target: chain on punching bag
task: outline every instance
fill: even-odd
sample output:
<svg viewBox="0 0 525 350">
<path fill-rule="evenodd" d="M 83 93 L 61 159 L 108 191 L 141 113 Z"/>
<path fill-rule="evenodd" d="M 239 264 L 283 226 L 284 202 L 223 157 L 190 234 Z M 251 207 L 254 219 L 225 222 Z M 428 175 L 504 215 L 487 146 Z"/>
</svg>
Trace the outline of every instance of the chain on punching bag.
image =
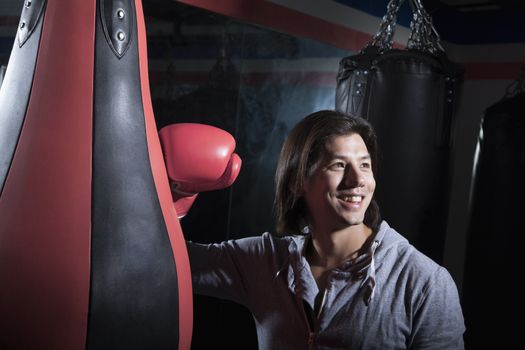
<svg viewBox="0 0 525 350">
<path fill-rule="evenodd" d="M 430 18 L 418 0 L 410 0 L 413 13 L 410 36 L 406 50 L 392 48 L 398 10 L 404 0 L 391 0 L 378 32 L 367 46 L 359 53 L 342 59 L 337 78 L 336 109 L 368 119 L 377 131 L 381 157 L 377 178 L 378 182 L 376 196 L 384 218 L 429 256 L 441 262 L 445 234 L 448 199 L 450 137 L 454 108 L 463 72 L 462 68 L 448 60 L 440 44 L 440 40 Z"/>
<path fill-rule="evenodd" d="M 0 323 L 0 349 L 189 349 L 192 329 L 192 301 L 189 265 L 184 239 L 174 209 L 149 95 L 145 28 L 141 0 L 69 0 L 66 7 L 61 0 L 27 0 L 24 4 L 17 35 L 0 93 Z"/>
</svg>

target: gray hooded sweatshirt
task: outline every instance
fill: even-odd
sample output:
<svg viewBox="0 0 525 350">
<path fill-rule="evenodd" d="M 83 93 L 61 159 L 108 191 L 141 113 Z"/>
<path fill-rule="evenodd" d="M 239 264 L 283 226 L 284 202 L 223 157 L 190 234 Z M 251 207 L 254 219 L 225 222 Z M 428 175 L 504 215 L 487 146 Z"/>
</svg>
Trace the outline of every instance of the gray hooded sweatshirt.
<svg viewBox="0 0 525 350">
<path fill-rule="evenodd" d="M 310 235 L 276 237 L 268 233 L 258 237 L 252 237 L 206 245 L 188 242 L 194 292 L 235 301 L 247 307 L 254 316 L 260 350 L 347 349 L 445 349 L 449 350 L 463 349 L 464 322 L 456 285 L 447 270 L 437 264 L 416 249 L 403 237 L 383 221 L 367 254 L 334 268 L 330 274 L 318 313 L 314 313 L 314 302 L 319 290 L 303 253 Z"/>
</svg>

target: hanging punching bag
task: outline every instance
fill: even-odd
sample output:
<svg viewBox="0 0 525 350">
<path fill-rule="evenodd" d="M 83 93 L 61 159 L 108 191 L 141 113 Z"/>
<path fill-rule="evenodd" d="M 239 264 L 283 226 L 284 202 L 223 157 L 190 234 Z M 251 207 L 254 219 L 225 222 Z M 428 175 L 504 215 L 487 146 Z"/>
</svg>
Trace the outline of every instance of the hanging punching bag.
<svg viewBox="0 0 525 350">
<path fill-rule="evenodd" d="M 463 287 L 463 304 L 467 329 L 465 336 L 465 343 L 470 348 L 512 348 L 520 340 L 521 324 L 513 322 L 520 314 L 521 288 L 512 288 L 516 281 L 516 274 L 522 261 L 520 245 L 524 231 L 522 217 L 525 206 L 522 201 L 525 196 L 525 141 L 523 137 L 525 133 L 525 71 L 518 82 L 520 88 L 486 109 L 480 127 L 479 149 L 472 196 L 472 201 Z M 513 307 L 501 307 L 501 300 L 514 300 Z M 497 283 L 487 283 L 493 280 Z"/>
<path fill-rule="evenodd" d="M 336 109 L 368 119 L 377 131 L 381 161 L 376 177 L 378 184 L 375 196 L 385 219 L 421 250 L 435 260 L 441 262 L 447 219 L 450 143 L 450 136 L 454 110 L 463 73 L 462 67 L 448 60 L 430 18 L 418 0 L 410 0 L 414 15 L 407 49 L 393 49 L 393 37 L 396 24 L 396 15 L 404 0 L 391 0 L 378 32 L 373 39 L 360 53 L 342 59 L 337 78 Z"/>
<path fill-rule="evenodd" d="M 25 0 L 17 35 L 0 93 L 0 349 L 189 349 L 192 329 L 192 297 L 190 271 L 185 243 L 173 204 L 151 105 L 147 71 L 146 35 L 141 0 Z"/>
</svg>

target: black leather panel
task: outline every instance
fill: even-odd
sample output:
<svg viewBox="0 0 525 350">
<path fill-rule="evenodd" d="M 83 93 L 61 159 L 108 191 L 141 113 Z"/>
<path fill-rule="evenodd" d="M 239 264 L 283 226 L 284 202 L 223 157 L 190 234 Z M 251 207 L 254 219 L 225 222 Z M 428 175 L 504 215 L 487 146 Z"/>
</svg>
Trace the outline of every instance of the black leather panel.
<svg viewBox="0 0 525 350">
<path fill-rule="evenodd" d="M 119 59 L 107 44 L 101 22 L 97 21 L 96 28 L 94 101 L 92 251 L 92 275 L 87 345 L 87 349 L 178 349 L 178 286 L 176 268 L 166 227 L 155 187 L 147 148 L 138 61 L 137 36 L 134 24 L 131 40 L 132 44 L 125 55 Z"/>
<path fill-rule="evenodd" d="M 15 41 L 8 65 L 0 90 L 0 193 L 2 192 L 16 148 L 28 105 L 34 75 L 43 19 L 44 16 L 39 16 L 39 21 L 37 22 L 30 39 L 29 38 L 22 48 Z"/>
</svg>

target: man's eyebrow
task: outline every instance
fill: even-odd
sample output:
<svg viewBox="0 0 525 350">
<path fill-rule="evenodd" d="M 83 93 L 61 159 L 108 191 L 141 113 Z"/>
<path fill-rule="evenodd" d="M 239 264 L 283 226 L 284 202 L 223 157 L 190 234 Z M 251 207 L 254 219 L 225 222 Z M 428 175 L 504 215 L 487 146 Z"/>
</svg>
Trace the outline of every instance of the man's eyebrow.
<svg viewBox="0 0 525 350">
<path fill-rule="evenodd" d="M 339 154 L 331 154 L 327 157 L 333 159 L 344 159 L 348 158 L 347 156 Z M 370 153 L 369 155 L 368 153 L 361 156 L 357 158 L 361 160 L 366 160 L 371 159 Z"/>
</svg>

